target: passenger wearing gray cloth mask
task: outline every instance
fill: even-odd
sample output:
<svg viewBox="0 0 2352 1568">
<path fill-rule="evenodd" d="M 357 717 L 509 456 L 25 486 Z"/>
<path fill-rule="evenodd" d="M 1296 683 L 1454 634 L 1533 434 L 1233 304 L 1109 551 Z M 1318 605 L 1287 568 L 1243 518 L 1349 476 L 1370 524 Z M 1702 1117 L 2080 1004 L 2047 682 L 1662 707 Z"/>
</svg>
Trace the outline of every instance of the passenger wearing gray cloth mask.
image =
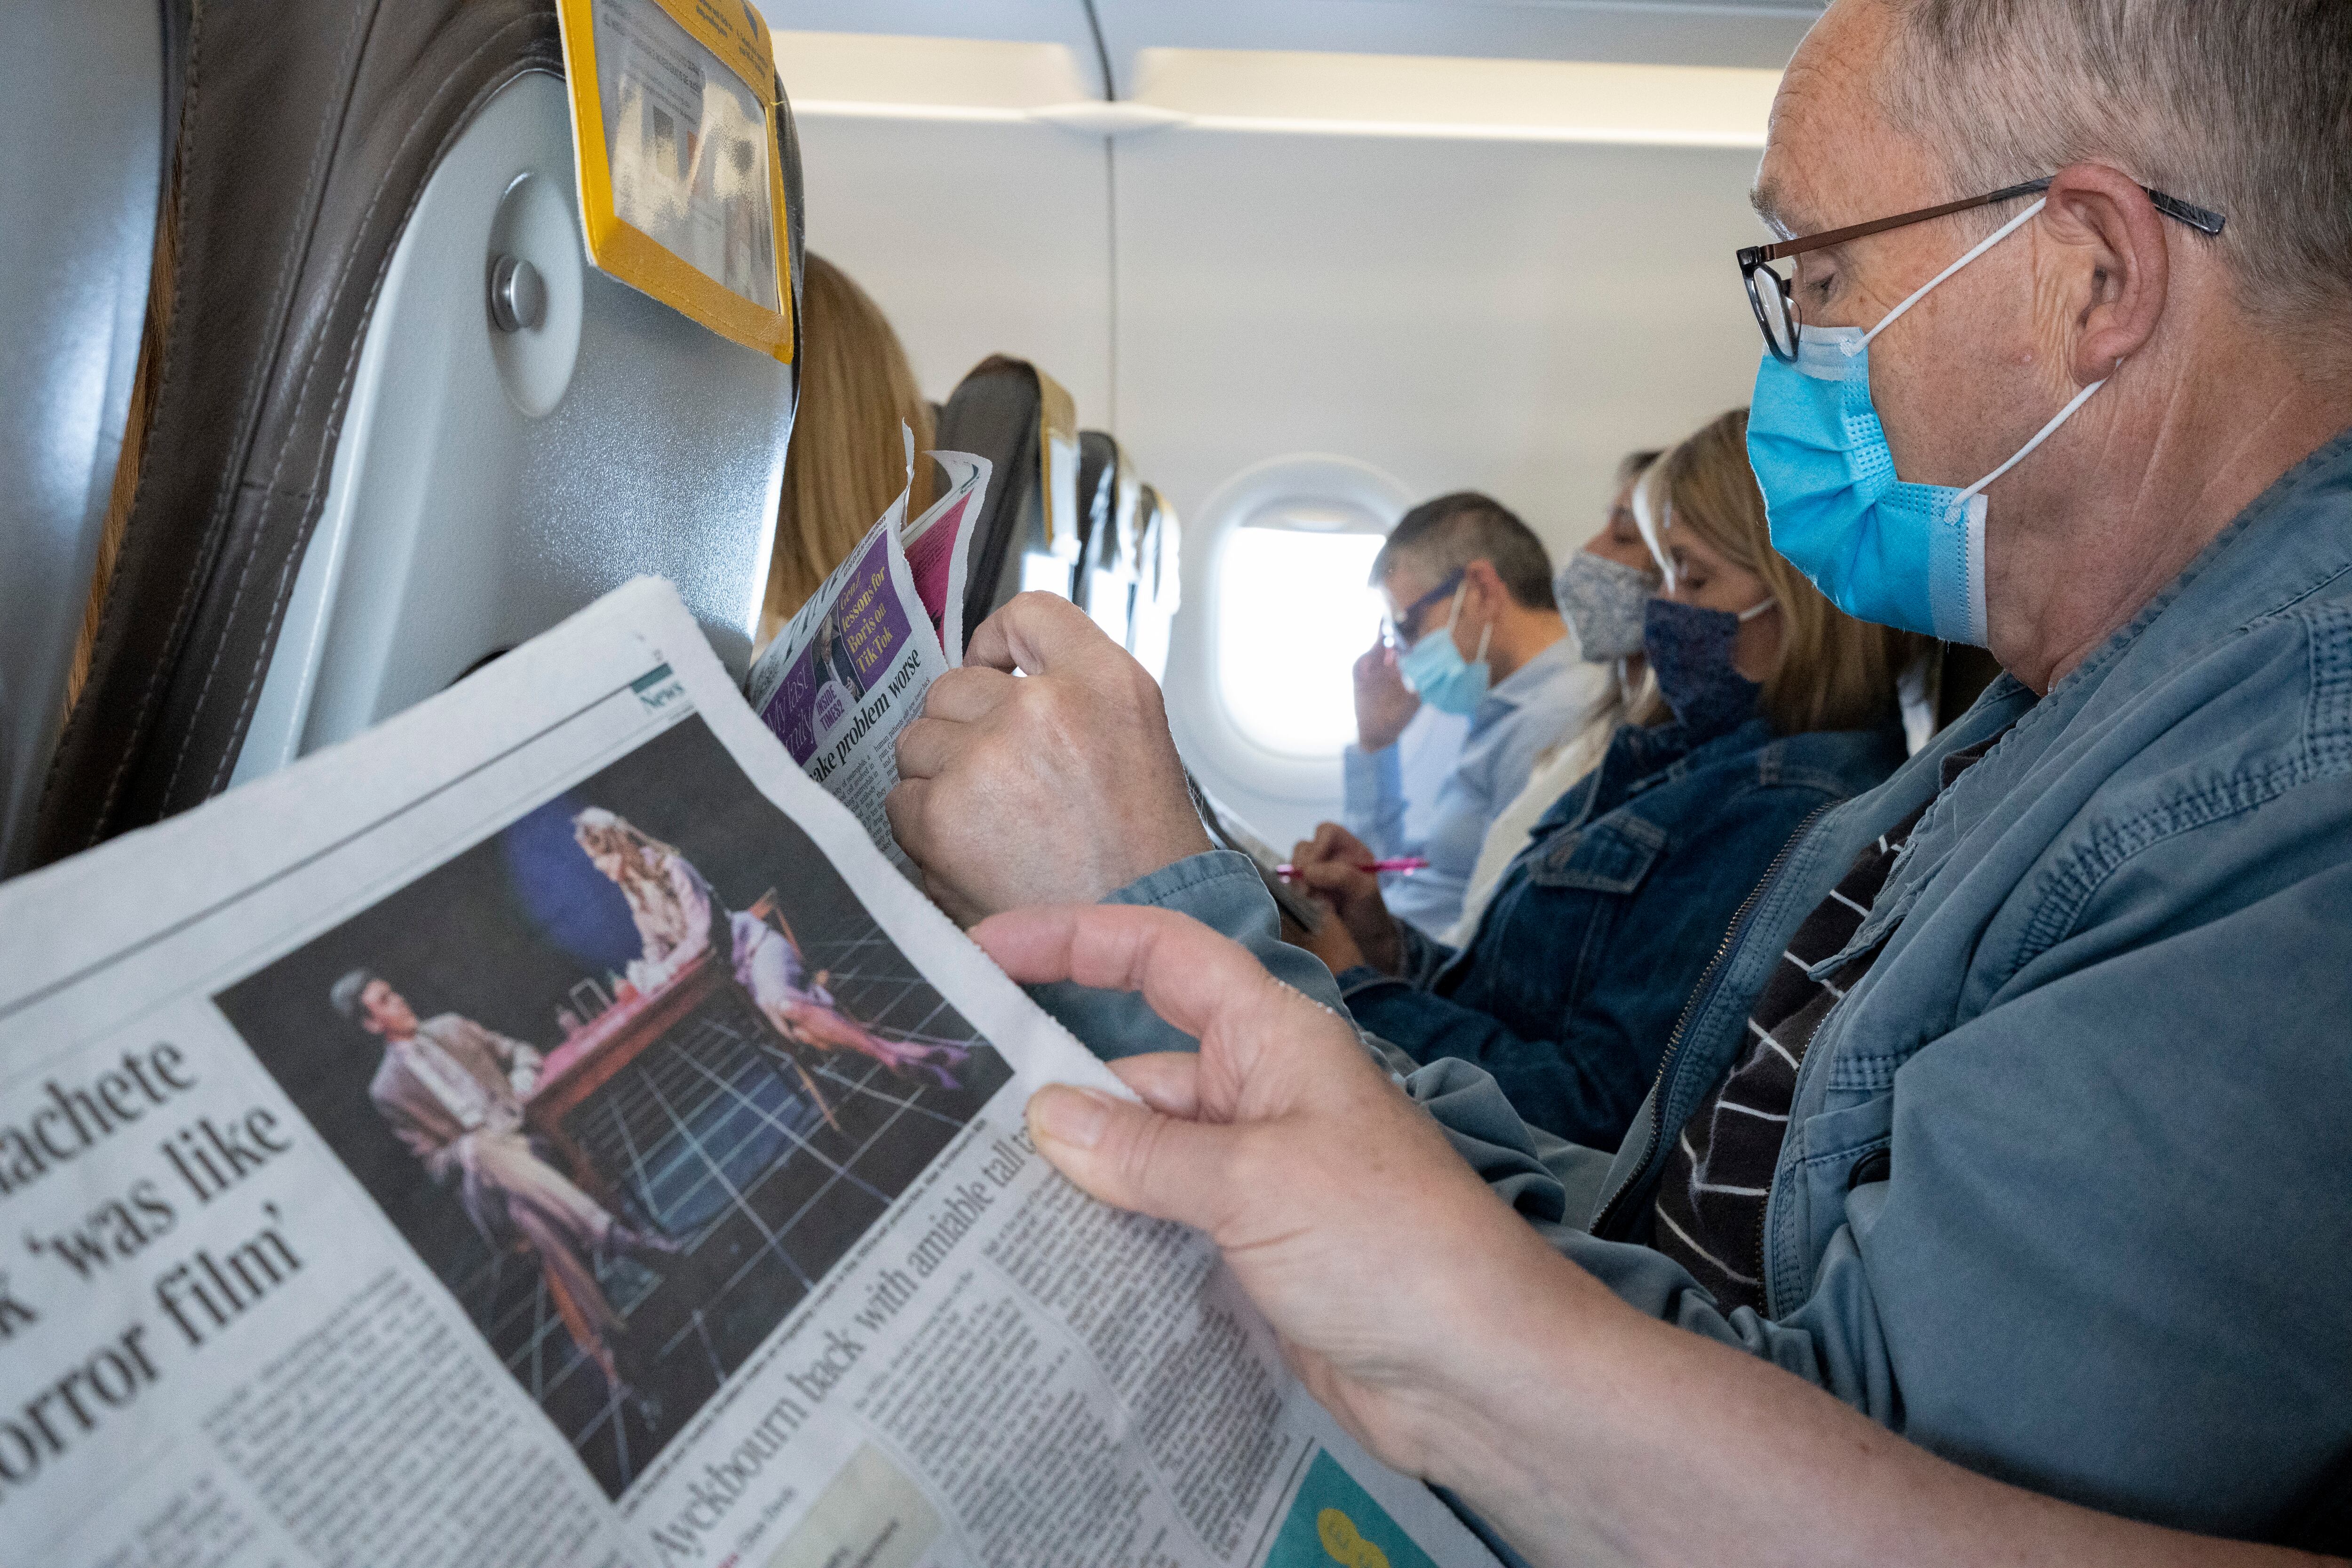
<svg viewBox="0 0 2352 1568">
<path fill-rule="evenodd" d="M 1456 921 L 1442 939 L 1456 948 L 1467 945 L 1507 869 L 1528 842 L 1534 825 L 1565 792 L 1598 764 L 1616 730 L 1644 700 L 1649 690 L 1643 645 L 1648 602 L 1660 585 L 1659 574 L 1632 509 L 1635 481 L 1663 453 L 1650 448 L 1629 454 L 1618 466 L 1616 489 L 1604 523 L 1554 576 L 1554 595 L 1582 661 L 1603 673 L 1602 696 L 1579 725 L 1538 756 L 1521 790 L 1493 816 L 1478 852 Z"/>
<path fill-rule="evenodd" d="M 2010 1485 L 2160 1525 L 2282 1544 L 2352 1542 L 2352 1206 L 2344 1197 L 2352 1079 L 2343 1012 L 2352 940 L 2352 6 L 2189 0 L 1835 0 L 1783 78 L 1757 197 L 1783 235 L 1863 232 L 1751 260 L 1764 321 L 1796 320 L 1794 357 L 1760 359 L 1752 447 L 1779 545 L 1832 595 L 1917 629 L 1975 623 L 2009 673 L 1881 789 L 1825 814 L 1791 841 L 1686 1005 L 1636 1131 L 1614 1154 L 1536 1148 L 1465 1071 L 1406 1086 L 1453 1137 L 1451 1155 L 1389 1115 L 1394 1095 L 1335 1079 L 1327 1106 L 1289 1080 L 1301 1018 L 1229 971 L 1233 1036 L 1254 1041 L 1191 1100 L 1167 1060 L 1125 1066 L 1165 1117 L 1266 1127 L 1219 1152 L 1118 1108 L 1040 1097 L 1041 1147 L 1102 1189 L 1212 1230 L 1299 1352 L 1312 1386 L 1392 1461 L 1447 1485 L 1532 1561 L 2196 1561 L 2179 1538 L 2115 1529 L 2108 1557 L 1997 1487 L 1971 1491 L 1917 1449 Z M 1097 900 L 1132 882 L 1258 946 L 1272 916 L 1175 892 L 1160 786 L 1133 760 L 1102 789 L 1076 710 L 1118 684 L 1116 650 L 1066 639 L 1027 689 L 917 738 L 895 820 L 925 872 L 965 910 Z M 1689 1152 L 1744 1103 L 1780 1125 L 1744 1237 L 1694 1188 L 1721 1176 Z M 1496 1183 L 1559 1261 L 1456 1208 L 1461 1155 Z M 1801 972 L 1783 955 L 1855 878 L 1877 883 L 1836 950 Z M 1801 1023 L 1778 1110 L 1731 1093 L 1787 1021 Z M 1064 1017 L 1099 1047 L 1128 1030 L 1133 998 L 1073 991 Z M 1158 917 L 1054 915 L 1099 942 Z M 1745 1281 L 1738 1303 L 1699 1284 L 1694 1246 Z M 1758 1021 L 1775 981 L 1812 993 L 1786 1020 Z M 1318 1285 L 1318 1320 L 1271 1272 L 1286 1261 Z M 1888 1446 L 1810 1387 L 1917 1447 Z M 1087 875 L 1006 878 L 1045 860 Z"/>
</svg>

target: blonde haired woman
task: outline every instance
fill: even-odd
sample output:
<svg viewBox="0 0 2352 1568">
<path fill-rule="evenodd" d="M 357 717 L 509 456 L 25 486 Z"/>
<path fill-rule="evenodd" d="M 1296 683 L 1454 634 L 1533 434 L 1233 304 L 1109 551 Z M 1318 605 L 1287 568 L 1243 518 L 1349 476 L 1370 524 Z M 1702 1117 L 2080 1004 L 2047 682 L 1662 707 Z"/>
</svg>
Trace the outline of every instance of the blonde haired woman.
<svg viewBox="0 0 2352 1568">
<path fill-rule="evenodd" d="M 1921 647 L 1916 639 L 1845 617 L 1774 552 L 1745 448 L 1745 410 L 1716 419 L 1652 465 L 1634 492 L 1667 590 L 1646 605 L 1643 647 L 1658 697 L 1613 734 L 1598 766 L 1544 814 L 1496 889 L 1470 942 L 1457 951 L 1390 919 L 1373 879 L 1341 862 L 1304 868 L 1311 886 L 1339 910 L 1314 936 L 1359 1024 L 1422 1062 L 1458 1056 L 1489 1068 L 1528 1122 L 1591 1147 L 1614 1148 L 1646 1090 L 1675 1018 L 1740 904 L 1805 816 L 1877 784 L 1905 758 L 1895 675 Z"/>
<path fill-rule="evenodd" d="M 873 300 L 837 267 L 810 253 L 803 278 L 802 379 L 799 405 L 788 449 L 760 640 L 767 642 L 847 556 L 908 482 L 902 426 L 911 429 L 919 454 L 932 446 L 933 418 L 894 330 Z M 926 458 L 917 463 L 908 516 L 917 515 L 930 503 L 931 465 Z"/>
<path fill-rule="evenodd" d="M 926 1074 L 945 1089 L 959 1087 L 951 1069 L 967 1058 L 966 1049 L 950 1043 L 887 1040 L 843 1012 L 827 987 L 828 973 L 809 974 L 796 943 L 752 913 L 734 911 L 715 926 L 716 903 L 707 880 L 681 853 L 603 807 L 588 807 L 573 816 L 574 839 L 598 869 L 617 886 L 627 903 L 643 944 L 642 957 L 629 965 L 629 978 L 642 991 L 656 990 L 710 947 L 714 930 L 724 931 L 728 945 L 723 956 L 740 985 L 774 1028 L 786 1039 L 823 1051 L 848 1050 L 871 1058 L 901 1077 Z"/>
</svg>

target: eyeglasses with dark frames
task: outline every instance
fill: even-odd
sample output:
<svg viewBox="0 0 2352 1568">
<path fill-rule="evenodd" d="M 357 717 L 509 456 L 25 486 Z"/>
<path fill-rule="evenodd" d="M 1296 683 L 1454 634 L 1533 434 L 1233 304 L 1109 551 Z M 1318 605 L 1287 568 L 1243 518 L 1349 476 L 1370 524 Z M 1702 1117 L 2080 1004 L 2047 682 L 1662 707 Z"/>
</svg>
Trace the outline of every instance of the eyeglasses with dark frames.
<svg viewBox="0 0 2352 1568">
<path fill-rule="evenodd" d="M 1458 568 L 1446 575 L 1438 584 L 1418 598 L 1397 616 L 1384 619 L 1382 630 L 1383 642 L 1400 650 L 1410 647 L 1422 634 L 1421 621 L 1429 608 L 1456 593 L 1467 574 Z"/>
<path fill-rule="evenodd" d="M 1791 283 L 1770 266 L 1770 262 L 1840 245 L 1861 237 L 2046 191 L 2053 180 L 2048 176 L 1965 199 L 1765 246 L 1740 248 L 1736 255 L 1748 299 L 1770 353 L 1786 363 L 1797 360 L 1801 323 Z M 2224 215 L 2184 202 L 2151 188 L 2142 187 L 2157 211 L 2209 236 L 2220 236 L 2225 224 Z"/>
</svg>

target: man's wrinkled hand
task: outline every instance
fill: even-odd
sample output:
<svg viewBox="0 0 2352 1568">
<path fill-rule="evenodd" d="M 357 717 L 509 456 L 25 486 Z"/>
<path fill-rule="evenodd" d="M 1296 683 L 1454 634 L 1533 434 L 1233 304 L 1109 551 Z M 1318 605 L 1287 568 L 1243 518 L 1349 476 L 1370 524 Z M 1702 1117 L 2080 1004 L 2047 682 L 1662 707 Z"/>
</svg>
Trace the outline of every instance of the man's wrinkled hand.
<svg viewBox="0 0 2352 1568">
<path fill-rule="evenodd" d="M 898 737 L 900 782 L 886 799 L 886 811 L 898 841 L 924 874 L 926 889 L 950 915 L 965 924 L 993 912 L 1032 904 L 1096 901 L 1142 875 L 1212 847 L 1186 789 L 1157 682 L 1076 605 L 1051 595 L 1029 592 L 1013 599 L 974 631 L 962 666 L 933 682 L 922 712 Z"/>
<path fill-rule="evenodd" d="M 1453 1397 L 1444 1324 L 1472 1322 L 1488 1310 L 1490 1292 L 1521 1286 L 1518 1270 L 1557 1265 L 1528 1227 L 1492 1195 L 1427 1118 L 1366 1056 L 1350 1024 L 1276 981 L 1241 946 L 1171 910 L 1114 906 L 1024 910 L 984 921 L 971 935 L 1016 980 L 1139 990 L 1157 1015 L 1200 1039 L 1201 1052 L 1131 1057 L 1112 1066 L 1143 1104 L 1082 1089 L 1049 1086 L 1030 1100 L 1029 1125 L 1039 1150 L 1077 1185 L 1107 1203 L 1200 1227 L 1223 1249 L 1241 1285 L 1273 1322 L 1290 1363 L 1314 1394 L 1376 1452 L 1408 1473 L 1429 1474 L 1430 1414 Z"/>
<path fill-rule="evenodd" d="M 1420 700 L 1402 681 L 1396 651 L 1382 641 L 1378 641 L 1353 664 L 1354 701 L 1359 731 L 1359 747 L 1367 752 L 1376 752 L 1394 743 L 1419 709 Z"/>
<path fill-rule="evenodd" d="M 1328 822 L 1319 824 L 1313 837 L 1295 845 L 1291 858 L 1297 882 L 1328 908 L 1337 919 L 1326 921 L 1324 930 L 1343 925 L 1348 941 L 1343 947 L 1335 934 L 1306 944 L 1338 973 L 1355 963 L 1367 963 L 1389 974 L 1402 973 L 1402 945 L 1394 918 L 1386 908 L 1376 874 L 1360 869 L 1377 858 L 1368 847 L 1340 825 Z"/>
</svg>

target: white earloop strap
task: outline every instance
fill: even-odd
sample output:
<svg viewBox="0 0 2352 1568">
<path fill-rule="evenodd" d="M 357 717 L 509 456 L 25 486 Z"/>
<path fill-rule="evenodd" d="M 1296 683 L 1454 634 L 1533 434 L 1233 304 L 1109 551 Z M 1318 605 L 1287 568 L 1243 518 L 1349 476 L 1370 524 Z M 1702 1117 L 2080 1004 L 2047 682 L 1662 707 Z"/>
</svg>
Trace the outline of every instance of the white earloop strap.
<svg viewBox="0 0 2352 1568">
<path fill-rule="evenodd" d="M 2019 450 L 1988 475 L 1957 495 L 1951 504 L 1963 507 L 1969 500 L 1984 489 L 2036 449 L 2105 384 L 2105 377 L 2084 387 L 2053 417 Z"/>
<path fill-rule="evenodd" d="M 2046 205 L 2046 198 L 2041 198 L 1998 228 L 1900 303 L 1858 341 L 1850 339 L 1844 341 L 1853 345 L 1848 352 L 1857 353 L 1933 289 L 2037 215 Z"/>
</svg>

